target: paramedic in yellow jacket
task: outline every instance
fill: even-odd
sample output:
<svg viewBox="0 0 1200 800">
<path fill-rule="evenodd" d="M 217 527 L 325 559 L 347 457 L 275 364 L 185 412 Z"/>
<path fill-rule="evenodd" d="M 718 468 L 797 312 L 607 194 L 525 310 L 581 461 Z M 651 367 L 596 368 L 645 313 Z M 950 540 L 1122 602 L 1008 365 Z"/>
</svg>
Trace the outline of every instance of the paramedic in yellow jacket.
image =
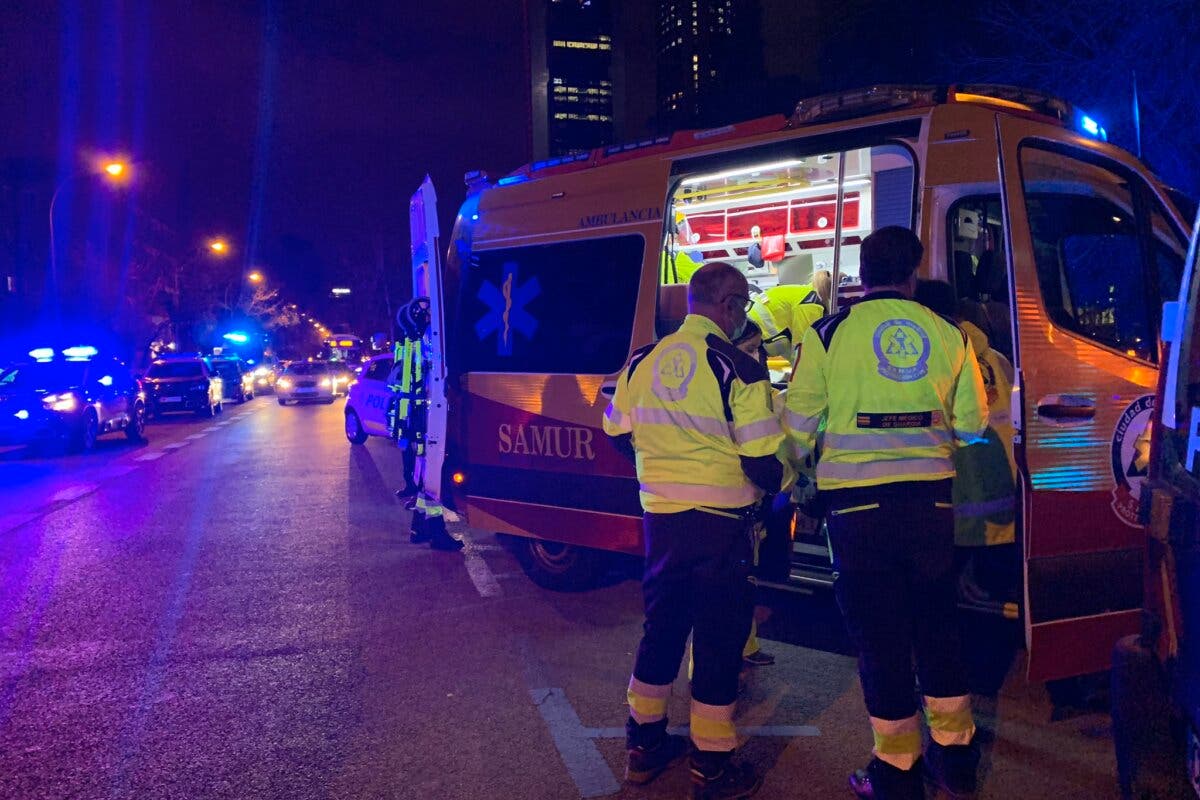
<svg viewBox="0 0 1200 800">
<path fill-rule="evenodd" d="M 932 743 L 927 757 L 933 775 L 954 797 L 974 791 L 977 759 L 966 671 L 957 630 L 951 485 L 954 448 L 979 440 L 987 426 L 986 396 L 974 353 L 960 328 L 910 299 L 923 249 L 915 234 L 902 227 L 884 227 L 863 240 L 860 258 L 865 297 L 858 303 L 819 322 L 804 335 L 799 362 L 787 393 L 785 421 L 797 458 L 818 452 L 816 481 L 826 515 L 836 572 L 835 592 L 849 631 L 858 649 L 860 677 L 874 735 L 874 755 L 867 768 L 850 776 L 851 788 L 860 796 L 885 800 L 923 798 L 921 729 L 914 689 L 918 675 Z"/>
<path fill-rule="evenodd" d="M 688 284 L 692 276 L 700 266 L 688 253 L 681 249 L 682 245 L 679 239 L 679 229 L 677 223 L 672 223 L 669 228 L 661 259 L 660 270 L 660 285 Z"/>
<path fill-rule="evenodd" d="M 781 486 L 782 466 L 776 454 L 785 437 L 771 406 L 771 388 L 763 366 L 731 345 L 746 325 L 749 294 L 746 278 L 729 263 L 715 262 L 698 269 L 688 286 L 689 313 L 678 331 L 635 353 L 619 379 L 603 425 L 616 446 L 635 458 L 644 515 L 645 570 L 643 580 L 645 624 L 627 694 L 630 715 L 627 723 L 628 781 L 646 784 L 682 754 L 683 743 L 667 735 L 666 704 L 691 633 L 695 660 L 690 719 L 693 797 L 749 797 L 762 781 L 751 768 L 730 759 L 737 744 L 733 715 L 743 648 L 749 631 L 754 597 L 750 580 L 754 519 L 760 499 Z"/>
<path fill-rule="evenodd" d="M 768 288 L 754 296 L 749 318 L 762 330 L 764 342 L 768 355 L 792 360 L 795 346 L 799 344 L 805 331 L 826 313 L 832 289 L 831 274 L 827 271 L 821 270 L 814 273 L 812 284 L 781 284 Z"/>
</svg>

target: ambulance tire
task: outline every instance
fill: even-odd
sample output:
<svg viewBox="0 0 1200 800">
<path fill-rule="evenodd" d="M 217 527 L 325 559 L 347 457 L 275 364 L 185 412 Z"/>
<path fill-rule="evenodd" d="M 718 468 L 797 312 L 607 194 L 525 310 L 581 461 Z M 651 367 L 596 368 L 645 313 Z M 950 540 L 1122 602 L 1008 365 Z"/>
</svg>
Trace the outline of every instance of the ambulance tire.
<svg viewBox="0 0 1200 800">
<path fill-rule="evenodd" d="M 1121 797 L 1125 800 L 1180 797 L 1185 796 L 1185 748 L 1179 718 L 1171 707 L 1166 678 L 1153 652 L 1144 646 L 1139 635 L 1131 635 L 1120 640 L 1114 648 L 1111 684 L 1113 735 Z"/>
<path fill-rule="evenodd" d="M 514 554 L 529 578 L 537 585 L 553 591 L 571 592 L 588 590 L 598 586 L 608 567 L 607 553 L 589 548 L 526 537 L 515 537 L 511 540 Z"/>
</svg>

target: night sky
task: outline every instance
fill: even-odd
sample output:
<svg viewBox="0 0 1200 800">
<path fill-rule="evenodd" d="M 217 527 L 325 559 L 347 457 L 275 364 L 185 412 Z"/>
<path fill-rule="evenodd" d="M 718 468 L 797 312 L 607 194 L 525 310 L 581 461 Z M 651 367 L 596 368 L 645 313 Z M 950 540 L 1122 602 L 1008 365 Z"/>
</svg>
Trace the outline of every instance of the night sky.
<svg viewBox="0 0 1200 800">
<path fill-rule="evenodd" d="M 528 119 L 520 2 L 350 2 L 335 0 L 285 2 L 130 0 L 122 2 L 10 0 L 0 5 L 0 71 L 7 77 L 0 98 L 0 153 L 7 157 L 57 160 L 61 174 L 94 149 L 128 152 L 139 164 L 136 202 L 187 236 L 226 234 L 248 260 L 265 265 L 301 294 L 328 289 L 339 264 L 376 256 L 382 243 L 389 261 L 406 257 L 408 197 L 430 171 L 443 199 L 443 220 L 463 197 L 462 173 L 471 168 L 488 168 L 496 175 L 527 160 Z M 304 266 L 282 264 L 297 250 L 311 254 Z M 323 262 L 327 276 L 295 274 Z"/>
</svg>

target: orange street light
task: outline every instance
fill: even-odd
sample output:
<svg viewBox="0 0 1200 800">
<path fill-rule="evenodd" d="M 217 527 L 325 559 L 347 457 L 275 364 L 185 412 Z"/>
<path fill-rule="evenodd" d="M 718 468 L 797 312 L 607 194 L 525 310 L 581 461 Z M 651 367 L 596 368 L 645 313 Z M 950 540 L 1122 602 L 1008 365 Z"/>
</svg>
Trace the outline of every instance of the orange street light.
<svg viewBox="0 0 1200 800">
<path fill-rule="evenodd" d="M 103 169 L 109 176 L 114 178 L 122 176 L 126 169 L 126 165 L 121 162 L 114 161 L 106 164 Z"/>
<path fill-rule="evenodd" d="M 248 274 L 247 279 L 252 283 L 260 283 L 264 280 L 264 276 L 260 271 L 254 270 Z"/>
<path fill-rule="evenodd" d="M 226 254 L 229 250 L 229 244 L 223 239 L 218 238 L 209 241 L 208 248 L 213 252 L 217 254 Z"/>
</svg>

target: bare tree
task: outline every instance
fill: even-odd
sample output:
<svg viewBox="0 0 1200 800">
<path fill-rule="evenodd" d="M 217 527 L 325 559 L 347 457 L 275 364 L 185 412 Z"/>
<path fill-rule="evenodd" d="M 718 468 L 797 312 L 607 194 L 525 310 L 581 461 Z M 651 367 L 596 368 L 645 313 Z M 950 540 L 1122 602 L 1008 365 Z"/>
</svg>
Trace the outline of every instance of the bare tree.
<svg viewBox="0 0 1200 800">
<path fill-rule="evenodd" d="M 973 12 L 981 35 L 951 51 L 941 71 L 984 82 L 1007 83 L 1043 89 L 1079 105 L 1099 118 L 1114 142 L 1130 150 L 1141 155 L 1168 183 L 1195 194 L 1200 188 L 1200 84 L 1193 79 L 1200 70 L 1200 49 L 1194 45 L 1200 33 L 1200 17 L 1195 0 L 1149 0 L 1132 6 L 1125 0 L 1064 0 L 1054 3 L 1019 0 L 994 0 Z M 1140 134 L 1135 124 L 1135 75 Z"/>
</svg>

